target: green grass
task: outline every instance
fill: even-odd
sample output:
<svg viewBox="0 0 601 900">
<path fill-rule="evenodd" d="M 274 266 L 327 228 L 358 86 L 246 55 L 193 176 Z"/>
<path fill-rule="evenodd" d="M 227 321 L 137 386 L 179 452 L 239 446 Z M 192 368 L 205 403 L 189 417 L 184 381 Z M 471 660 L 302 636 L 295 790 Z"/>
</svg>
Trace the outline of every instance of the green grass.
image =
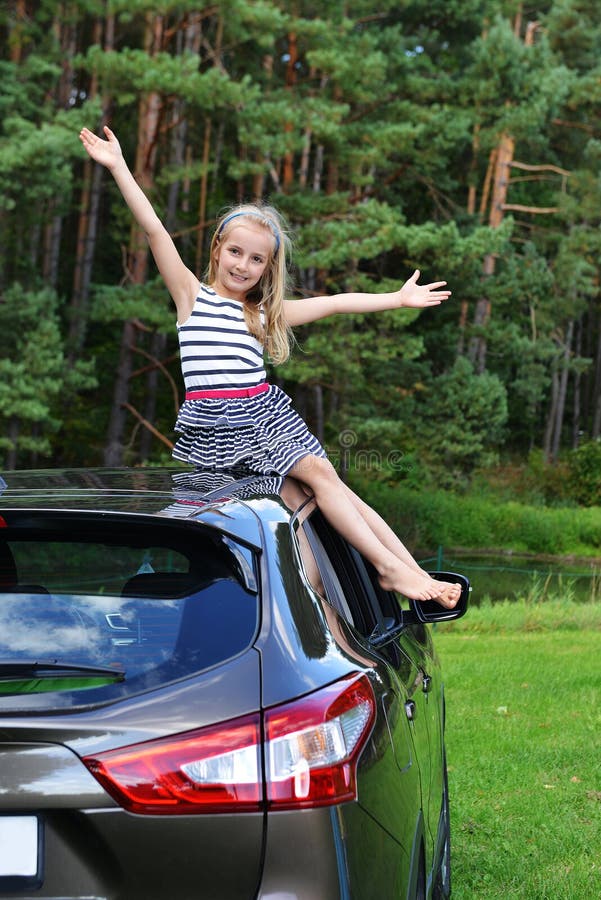
<svg viewBox="0 0 601 900">
<path fill-rule="evenodd" d="M 550 595 L 549 599 L 543 600 L 532 599 L 508 600 L 492 602 L 489 598 L 485 597 L 478 606 L 472 605 L 464 617 L 439 627 L 438 634 L 456 633 L 467 634 L 498 634 L 589 630 L 601 632 L 601 602 L 578 602 L 567 596 Z M 601 650 L 601 635 L 599 641 Z"/>
<path fill-rule="evenodd" d="M 510 604 L 474 610 L 452 626 L 438 626 L 435 638 L 445 677 L 447 705 L 447 749 L 451 798 L 453 886 L 453 900 L 493 900 L 497 898 L 532 898 L 538 900 L 590 900 L 601 896 L 601 721 L 600 690 L 601 614 L 596 603 L 587 606 L 597 625 L 586 630 L 576 626 L 566 603 L 544 611 L 545 621 L 523 631 L 523 623 L 532 623 L 533 610 L 526 604 Z M 574 617 L 588 604 L 572 604 Z"/>
</svg>

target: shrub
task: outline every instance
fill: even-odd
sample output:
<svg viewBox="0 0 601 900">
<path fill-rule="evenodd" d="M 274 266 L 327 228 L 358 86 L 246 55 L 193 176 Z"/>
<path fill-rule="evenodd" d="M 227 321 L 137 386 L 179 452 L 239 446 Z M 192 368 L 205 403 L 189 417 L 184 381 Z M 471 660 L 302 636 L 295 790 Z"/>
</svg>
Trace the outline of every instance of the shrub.
<svg viewBox="0 0 601 900">
<path fill-rule="evenodd" d="M 421 550 L 433 549 L 439 545 L 449 548 L 510 549 L 514 551 L 556 555 L 560 554 L 597 555 L 601 546 L 601 508 L 586 509 L 570 507 L 544 508 L 511 501 L 503 503 L 477 495 L 464 496 L 441 490 L 412 489 L 403 485 L 393 485 L 374 480 L 368 473 L 351 472 L 349 479 L 353 488 L 380 513 L 406 543 Z"/>
<path fill-rule="evenodd" d="M 475 468 L 490 466 L 497 461 L 497 448 L 503 439 L 507 416 L 507 400 L 505 387 L 497 376 L 489 373 L 476 374 L 471 363 L 465 357 L 458 357 L 451 371 L 435 379 L 427 396 L 424 400 L 421 418 L 416 424 L 419 436 L 423 442 L 422 450 L 428 464 L 436 474 L 439 484 L 448 487 L 466 486 Z"/>
<path fill-rule="evenodd" d="M 569 480 L 570 493 L 577 502 L 584 506 L 601 506 L 601 439 L 597 439 L 583 443 L 576 449 L 571 452 L 568 458 Z"/>
</svg>

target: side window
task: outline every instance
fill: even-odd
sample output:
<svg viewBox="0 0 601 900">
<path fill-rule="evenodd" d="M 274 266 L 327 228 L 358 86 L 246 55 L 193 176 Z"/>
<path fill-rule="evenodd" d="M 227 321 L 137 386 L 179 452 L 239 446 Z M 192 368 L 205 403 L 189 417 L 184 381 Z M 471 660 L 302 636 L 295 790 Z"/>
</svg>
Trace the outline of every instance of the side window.
<svg viewBox="0 0 601 900">
<path fill-rule="evenodd" d="M 300 525 L 311 553 L 313 566 L 317 568 L 327 601 L 336 609 L 365 637 L 369 637 L 378 626 L 381 630 L 385 626 L 383 610 L 381 604 L 384 594 L 375 583 L 376 588 L 361 556 L 343 540 L 337 532 L 331 528 L 318 510 L 314 510 Z"/>
<path fill-rule="evenodd" d="M 377 572 L 374 566 L 367 560 L 354 550 L 352 551 L 358 566 L 374 597 L 381 615 L 380 623 L 385 630 L 399 623 L 402 604 L 400 595 L 388 590 L 383 589 L 379 584 Z"/>
<path fill-rule="evenodd" d="M 304 575 L 311 588 L 323 599 L 327 599 L 326 592 L 321 572 L 313 551 L 310 537 L 307 533 L 307 520 L 298 517 L 294 524 L 297 550 L 301 561 Z"/>
<path fill-rule="evenodd" d="M 316 592 L 340 613 L 350 624 L 355 625 L 354 618 L 337 575 L 329 560 L 320 538 L 311 526 L 309 520 L 305 520 L 300 526 L 297 533 L 298 544 L 307 579 Z"/>
</svg>

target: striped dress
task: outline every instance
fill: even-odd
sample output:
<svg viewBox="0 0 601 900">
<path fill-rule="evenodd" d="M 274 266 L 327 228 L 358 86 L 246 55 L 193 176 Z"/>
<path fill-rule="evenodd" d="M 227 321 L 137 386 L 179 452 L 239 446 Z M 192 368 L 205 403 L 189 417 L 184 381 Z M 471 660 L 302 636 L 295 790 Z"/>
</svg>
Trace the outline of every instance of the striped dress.
<svg viewBox="0 0 601 900">
<path fill-rule="evenodd" d="M 181 434 L 173 450 L 175 459 L 212 472 L 239 471 L 286 475 L 295 464 L 308 455 L 326 457 L 325 451 L 301 418 L 292 408 L 289 396 L 273 383 L 268 390 L 250 397 L 186 399 L 177 416 L 175 431 Z M 247 331 L 241 302 L 221 297 L 202 284 L 189 319 L 177 325 L 182 369 L 186 391 L 224 390 L 255 387 L 266 382 L 263 345 Z"/>
</svg>

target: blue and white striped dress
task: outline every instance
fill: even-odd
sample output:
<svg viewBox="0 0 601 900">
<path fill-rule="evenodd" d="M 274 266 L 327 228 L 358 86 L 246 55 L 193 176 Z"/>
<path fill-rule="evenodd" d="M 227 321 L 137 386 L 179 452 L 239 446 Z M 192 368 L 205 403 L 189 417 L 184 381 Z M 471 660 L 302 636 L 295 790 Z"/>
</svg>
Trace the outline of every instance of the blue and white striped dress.
<svg viewBox="0 0 601 900">
<path fill-rule="evenodd" d="M 268 390 L 251 397 L 235 398 L 208 398 L 184 400 L 174 428 L 181 435 L 173 450 L 173 457 L 201 469 L 215 472 L 242 469 L 267 475 L 272 474 L 286 475 L 293 466 L 307 455 L 326 457 L 324 449 L 310 432 L 301 417 L 292 409 L 290 397 L 273 383 Z M 250 388 L 265 383 L 264 352 L 262 344 L 248 332 L 241 302 L 221 297 L 202 284 L 189 319 L 178 326 L 182 370 L 186 391 Z"/>
</svg>

